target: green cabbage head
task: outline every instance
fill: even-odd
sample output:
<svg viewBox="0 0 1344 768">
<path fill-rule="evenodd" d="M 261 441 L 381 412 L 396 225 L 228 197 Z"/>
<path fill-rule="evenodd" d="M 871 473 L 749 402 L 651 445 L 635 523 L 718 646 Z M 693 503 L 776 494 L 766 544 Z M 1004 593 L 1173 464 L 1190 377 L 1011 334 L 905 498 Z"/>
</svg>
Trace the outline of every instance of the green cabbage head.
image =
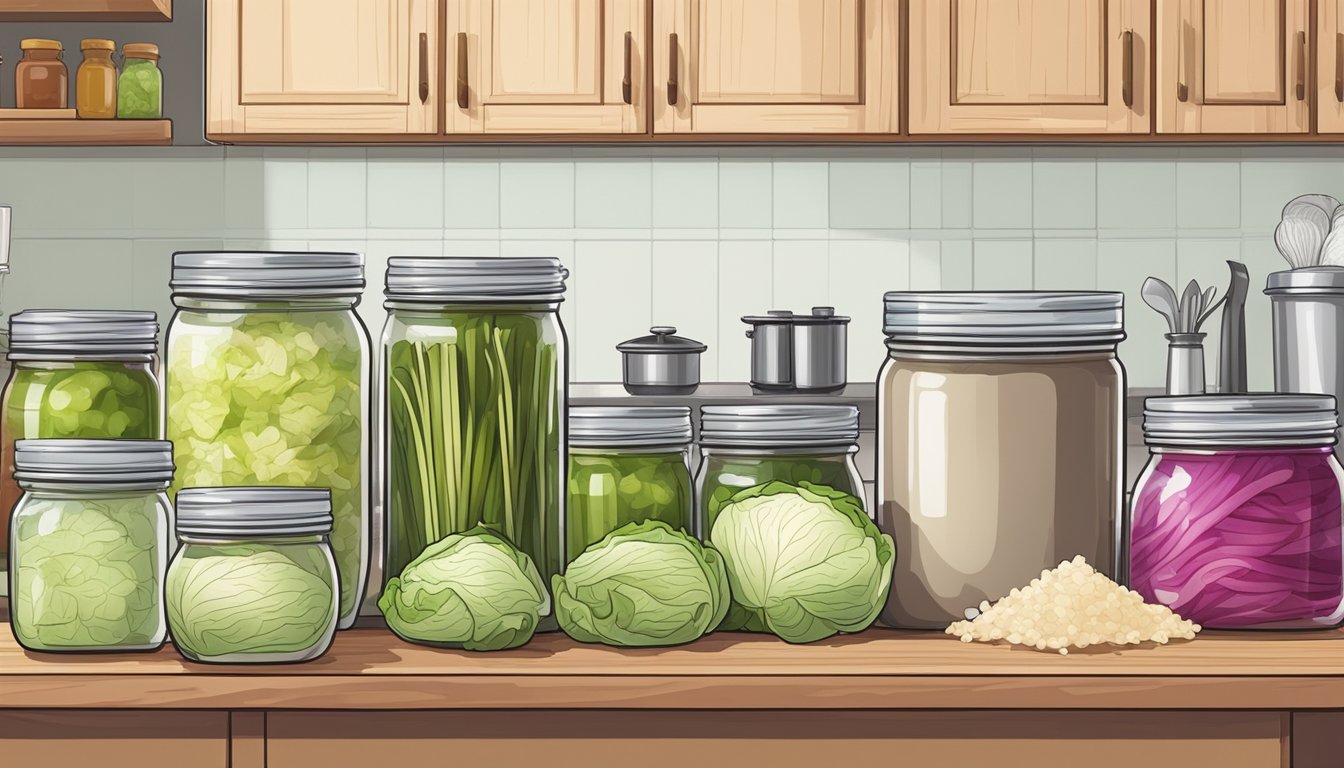
<svg viewBox="0 0 1344 768">
<path fill-rule="evenodd" d="M 501 650 L 521 646 L 530 640 L 541 616 L 550 611 L 550 599 L 537 568 L 529 556 L 492 531 L 480 526 L 466 533 L 452 535 L 427 547 L 399 575 L 389 580 L 378 604 L 392 631 L 409 642 L 479 651 Z"/>
<path fill-rule="evenodd" d="M 552 577 L 558 623 L 564 632 L 576 640 L 622 647 L 677 645 L 694 641 L 720 623 L 729 606 L 729 583 L 722 556 L 712 548 L 658 520 L 627 524 L 589 547 L 567 567 L 565 574 Z"/>
<path fill-rule="evenodd" d="M 791 643 L 808 643 L 843 632 L 860 632 L 874 621 L 886 599 L 892 578 L 895 550 L 893 538 L 880 532 L 865 514 L 859 499 L 826 486 L 770 482 L 740 491 L 722 508 L 710 534 L 710 542 L 723 554 L 734 603 L 721 629 L 770 632 Z"/>
</svg>

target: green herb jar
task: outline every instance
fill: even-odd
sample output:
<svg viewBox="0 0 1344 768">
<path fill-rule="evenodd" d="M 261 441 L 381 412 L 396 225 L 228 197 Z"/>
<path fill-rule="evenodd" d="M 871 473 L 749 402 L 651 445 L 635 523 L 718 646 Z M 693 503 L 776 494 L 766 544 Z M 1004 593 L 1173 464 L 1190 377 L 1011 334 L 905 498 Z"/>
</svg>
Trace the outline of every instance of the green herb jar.
<svg viewBox="0 0 1344 768">
<path fill-rule="evenodd" d="M 858 408 L 851 406 L 797 405 L 704 406 L 701 410 L 700 464 L 696 479 L 698 535 L 707 539 L 719 512 L 732 496 L 746 488 L 775 480 L 795 484 L 803 482 L 826 485 L 864 500 L 866 494 L 853 457 L 858 451 Z"/>
<path fill-rule="evenodd" d="M 162 73 L 159 67 L 160 53 L 159 47 L 154 44 L 126 44 L 123 49 L 124 64 L 118 80 L 117 97 L 117 119 L 162 119 L 163 85 Z"/>
<path fill-rule="evenodd" d="M 430 544 L 483 524 L 530 556 L 546 584 L 563 569 L 562 531 L 565 489 L 564 465 L 567 345 L 558 314 L 567 273 L 556 259 L 543 258 L 431 258 L 395 257 L 389 260 L 386 285 L 388 317 L 382 340 L 385 473 L 383 508 L 386 516 L 384 580 L 397 575 Z M 557 629 L 553 615 L 542 617 L 542 631 Z"/>
<path fill-rule="evenodd" d="M 164 440 L 20 440 L 16 446 L 17 479 L 24 492 L 14 512 L 9 534 L 11 558 L 9 585 L 11 628 L 18 643 L 31 651 L 130 651 L 159 649 L 166 637 L 165 613 L 161 595 L 170 549 L 171 509 L 165 492 L 173 475 L 172 445 Z"/>
<path fill-rule="evenodd" d="M 615 530 L 629 523 L 656 520 L 689 534 L 692 530 L 693 495 L 689 463 L 689 448 L 692 437 L 689 407 L 585 407 L 571 409 L 569 417 L 569 462 L 566 519 L 566 562 L 573 562 L 584 550 Z"/>
<path fill-rule="evenodd" d="M 154 312 L 31 310 L 11 315 L 8 358 L 12 366 L 0 403 L 0 521 L 6 525 L 22 492 L 14 477 L 14 442 L 27 439 L 163 439 L 163 400 L 158 377 L 158 321 Z"/>
<path fill-rule="evenodd" d="M 177 535 L 183 544 L 168 568 L 164 600 L 174 645 L 190 661 L 224 663 L 293 663 L 316 659 L 330 647 L 338 622 L 339 595 L 337 565 L 328 539 L 333 523 L 331 494 L 326 489 L 267 487 L 187 488 L 178 493 Z"/>
<path fill-rule="evenodd" d="M 370 503 L 369 338 L 355 310 L 364 285 L 362 256 L 345 253 L 226 253 L 186 252 L 174 254 L 172 288 L 177 311 L 170 325 L 167 344 L 168 436 L 175 443 L 178 469 L 174 488 L 229 486 L 293 486 L 331 489 L 334 522 L 331 543 L 341 577 L 340 628 L 353 626 L 363 597 L 370 561 Z"/>
</svg>

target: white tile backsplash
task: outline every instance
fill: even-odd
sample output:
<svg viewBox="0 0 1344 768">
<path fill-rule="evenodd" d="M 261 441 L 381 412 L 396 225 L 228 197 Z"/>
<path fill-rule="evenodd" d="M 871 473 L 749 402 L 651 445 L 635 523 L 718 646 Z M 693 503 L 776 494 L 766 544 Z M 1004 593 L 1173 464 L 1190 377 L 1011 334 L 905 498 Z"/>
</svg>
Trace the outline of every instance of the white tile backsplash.
<svg viewBox="0 0 1344 768">
<path fill-rule="evenodd" d="M 720 324 L 718 316 L 719 306 L 718 295 L 720 290 L 731 290 L 731 286 L 720 286 L 717 280 L 710 277 L 718 274 L 718 242 L 690 241 L 664 241 L 652 243 L 652 279 L 651 323 L 676 327 L 679 335 L 697 340 L 710 347 L 701 358 L 701 377 L 703 381 L 719 381 L 718 359 L 716 350 Z M 644 334 L 642 329 L 630 329 L 627 338 Z"/>
<path fill-rule="evenodd" d="M 1030 229 L 1032 225 L 1032 163 L 1029 158 L 1013 159 L 1002 159 L 997 157 L 976 162 L 973 168 L 973 224 L 978 229 Z"/>
<path fill-rule="evenodd" d="M 829 224 L 832 229 L 907 229 L 910 225 L 910 200 L 909 163 L 901 161 L 857 161 L 830 162 L 829 193 Z"/>
<path fill-rule="evenodd" d="M 1008 290 L 1028 290 L 1032 288 L 1033 274 L 1033 242 L 1028 239 L 1015 240 L 977 240 L 974 245 L 974 269 L 973 284 L 975 290 L 1003 291 Z"/>
<path fill-rule="evenodd" d="M 572 161 L 523 161 L 503 163 L 500 168 L 500 225 L 504 228 L 569 228 L 575 226 L 575 167 Z"/>
<path fill-rule="evenodd" d="M 773 257 L 773 293 L 774 305 L 770 309 L 802 311 L 814 306 L 826 305 L 829 295 L 829 271 L 828 266 L 829 242 L 825 240 L 810 240 L 788 241 L 777 240 L 774 244 Z"/>
<path fill-rule="evenodd" d="M 829 172 L 828 163 L 819 161 L 776 161 L 773 168 L 773 226 L 778 229 L 825 229 L 828 225 L 829 197 Z"/>
<path fill-rule="evenodd" d="M 577 331 L 570 358 L 572 368 L 581 374 L 580 378 L 599 381 L 621 381 L 621 358 L 614 346 L 622 341 L 647 334 L 652 324 L 652 255 L 650 242 L 594 241 L 575 242 L 574 273 L 582 276 L 571 296 L 576 303 Z"/>
<path fill-rule="evenodd" d="M 699 159 L 668 159 L 652 164 L 652 227 L 663 229 L 712 229 L 719 227 L 719 170 L 717 161 Z"/>
<path fill-rule="evenodd" d="M 575 168 L 575 225 L 579 228 L 597 228 L 646 229 L 652 226 L 652 205 L 651 162 L 643 159 L 597 159 L 577 162 Z"/>
<path fill-rule="evenodd" d="M 1167 160 L 1116 157 L 1108 153 L 1097 165 L 1097 224 L 1099 228 L 1122 230 L 1144 230 L 1173 228 L 1177 225 L 1176 204 L 1176 162 Z"/>
<path fill-rule="evenodd" d="M 718 288 L 718 315 L 717 351 L 712 341 L 707 354 L 716 355 L 720 381 L 744 382 L 750 379 L 750 343 L 745 334 L 747 327 L 742 321 L 742 317 L 761 314 L 775 307 L 772 278 L 773 270 L 773 244 L 767 240 L 720 241 L 719 248 L 717 282 Z"/>
<path fill-rule="evenodd" d="M 500 227 L 500 164 L 492 160 L 450 160 L 445 162 L 443 170 L 444 190 L 444 227 L 450 229 L 491 229 Z"/>
</svg>

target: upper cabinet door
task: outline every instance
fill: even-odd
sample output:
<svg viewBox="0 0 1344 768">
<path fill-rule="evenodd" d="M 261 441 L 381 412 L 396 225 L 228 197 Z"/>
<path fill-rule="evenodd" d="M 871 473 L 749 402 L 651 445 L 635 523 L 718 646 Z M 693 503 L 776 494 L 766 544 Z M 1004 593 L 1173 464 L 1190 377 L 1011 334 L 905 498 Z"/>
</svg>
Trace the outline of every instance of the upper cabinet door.
<svg viewBox="0 0 1344 768">
<path fill-rule="evenodd" d="M 207 30 L 207 135 L 216 136 L 247 134 L 285 134 L 344 135 L 437 133 L 437 18 L 438 0 L 209 0 Z"/>
<path fill-rule="evenodd" d="M 446 30 L 448 86 L 448 132 L 496 134 L 614 134 L 646 132 L 647 105 L 645 56 L 646 2 L 640 0 L 449 0 Z"/>
<path fill-rule="evenodd" d="M 653 0 L 654 16 L 653 30 L 654 132 L 690 134 L 837 134 L 892 133 L 899 131 L 899 0 Z"/>
<path fill-rule="evenodd" d="M 1158 40 L 1158 129 L 1160 133 L 1223 134 L 1305 133 L 1309 130 L 1311 98 L 1308 67 L 1311 60 L 1308 0 L 1159 0 Z"/>
<path fill-rule="evenodd" d="M 1149 0 L 910 0 L 910 133 L 915 134 L 1076 134 L 1149 133 L 1151 124 L 1148 70 L 1151 9 Z"/>
<path fill-rule="evenodd" d="M 1320 133 L 1344 133 L 1344 0 L 1321 0 L 1318 7 L 1318 67 L 1316 95 L 1317 101 L 1317 128 Z"/>
</svg>

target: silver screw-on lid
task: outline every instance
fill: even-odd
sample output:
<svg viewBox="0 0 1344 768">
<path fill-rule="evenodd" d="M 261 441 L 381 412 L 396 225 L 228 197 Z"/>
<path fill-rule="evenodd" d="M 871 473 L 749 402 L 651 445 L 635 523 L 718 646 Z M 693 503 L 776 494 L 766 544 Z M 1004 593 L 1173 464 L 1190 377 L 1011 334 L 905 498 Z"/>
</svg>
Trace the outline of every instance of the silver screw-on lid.
<svg viewBox="0 0 1344 768">
<path fill-rule="evenodd" d="M 1123 294 L 1102 292 L 888 292 L 884 298 L 885 307 L 884 330 L 889 344 L 973 346 L 993 346 L 997 348 L 1114 345 L 1123 339 Z"/>
<path fill-rule="evenodd" d="M 222 539 L 324 535 L 329 534 L 333 523 L 330 491 L 326 489 L 283 487 L 219 487 L 185 489 L 176 494 L 177 533 L 193 536 Z"/>
<path fill-rule="evenodd" d="M 201 251 L 174 253 L 170 286 L 174 296 L 204 299 L 265 299 L 358 297 L 365 287 L 363 256 L 356 253 Z"/>
<path fill-rule="evenodd" d="M 1146 444 L 1157 447 L 1174 447 L 1328 446 L 1335 443 L 1339 421 L 1334 397 L 1329 395 L 1302 394 L 1252 393 L 1152 397 L 1145 400 L 1143 428 Z"/>
<path fill-rule="evenodd" d="M 563 300 L 568 272 L 556 258 L 402 257 L 391 257 L 388 263 L 385 294 L 388 302 L 428 303 L 451 302 L 481 303 L 502 302 L 530 302 L 551 303 Z"/>
<path fill-rule="evenodd" d="M 784 447 L 841 446 L 854 444 L 858 437 L 859 412 L 857 407 L 846 405 L 732 405 L 728 406 L 702 406 L 701 411 L 700 443 L 712 447 Z"/>
<path fill-rule="evenodd" d="M 1332 266 L 1320 266 L 1288 270 L 1272 273 L 1267 277 L 1267 286 L 1264 292 L 1268 295 L 1285 295 L 1289 294 L 1312 295 L 1337 295 L 1344 294 L 1344 267 Z"/>
<path fill-rule="evenodd" d="M 663 354 L 698 354 L 706 351 L 708 347 L 704 343 L 685 337 L 675 335 L 678 330 L 672 326 L 655 326 L 650 328 L 650 334 L 621 342 L 616 345 L 616 349 L 624 354 L 629 352 Z"/>
<path fill-rule="evenodd" d="M 8 356 L 10 360 L 34 360 L 80 358 L 112 360 L 123 359 L 134 360 L 157 354 L 159 326 L 156 313 L 143 311 L 64 310 L 25 310 L 10 317 L 10 342 Z"/>
<path fill-rule="evenodd" d="M 105 439 L 31 439 L 15 441 L 15 479 L 21 486 L 35 483 L 72 485 L 168 487 L 174 477 L 173 447 L 170 441 Z"/>
<path fill-rule="evenodd" d="M 689 407 L 675 407 L 640 406 L 636 407 L 574 407 L 569 410 L 568 433 L 569 445 L 576 447 L 636 447 L 681 446 L 688 445 L 692 438 L 691 412 Z"/>
</svg>

